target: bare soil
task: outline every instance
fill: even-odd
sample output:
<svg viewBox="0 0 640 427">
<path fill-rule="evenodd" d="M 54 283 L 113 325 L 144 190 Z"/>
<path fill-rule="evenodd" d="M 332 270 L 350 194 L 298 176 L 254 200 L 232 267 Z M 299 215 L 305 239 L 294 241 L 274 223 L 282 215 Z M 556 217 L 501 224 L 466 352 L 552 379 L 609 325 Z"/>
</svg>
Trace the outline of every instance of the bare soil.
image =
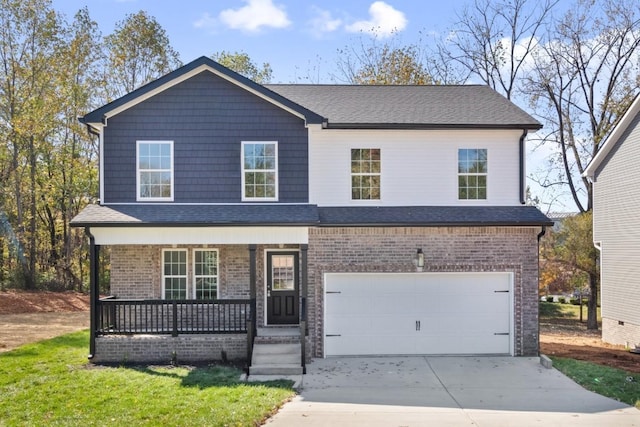
<svg viewBox="0 0 640 427">
<path fill-rule="evenodd" d="M 0 352 L 7 351 L 24 344 L 54 337 L 58 335 L 89 328 L 89 296 L 81 293 L 67 292 L 40 292 L 0 291 Z M 572 319 L 561 319 L 555 318 L 551 321 L 543 318 L 540 324 L 540 351 L 551 356 L 566 357 L 618 368 L 640 374 L 640 355 L 628 352 L 624 347 L 606 344 L 601 341 L 601 332 L 586 330 L 586 324 Z"/>
<path fill-rule="evenodd" d="M 553 318 L 553 324 L 543 318 L 540 322 L 540 352 L 546 355 L 576 359 L 621 369 L 631 372 L 640 373 L 640 355 L 631 353 L 622 346 L 613 345 L 602 342 L 600 329 L 595 331 L 586 329 L 586 324 L 572 319 L 563 319 Z"/>
<path fill-rule="evenodd" d="M 89 328 L 89 298 L 86 294 L 70 292 L 36 292 L 0 291 L 0 352 L 8 351 L 24 344 L 51 338 L 59 335 Z"/>
</svg>

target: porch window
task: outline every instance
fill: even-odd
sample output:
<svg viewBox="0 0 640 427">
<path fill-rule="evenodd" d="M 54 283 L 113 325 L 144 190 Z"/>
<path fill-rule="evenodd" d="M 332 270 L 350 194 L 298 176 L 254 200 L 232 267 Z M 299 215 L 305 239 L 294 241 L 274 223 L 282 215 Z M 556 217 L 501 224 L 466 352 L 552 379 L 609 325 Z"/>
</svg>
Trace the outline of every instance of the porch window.
<svg viewBox="0 0 640 427">
<path fill-rule="evenodd" d="M 163 252 L 163 293 L 165 299 L 187 299 L 187 249 L 165 249 Z"/>
<path fill-rule="evenodd" d="M 207 250 L 194 250 L 194 281 L 195 299 L 217 299 L 218 281 L 218 250 L 205 249 Z"/>
<path fill-rule="evenodd" d="M 380 149 L 366 148 L 368 149 L 351 149 L 351 182 L 352 200 L 380 200 L 381 196 L 381 153 Z"/>
<path fill-rule="evenodd" d="M 487 149 L 458 149 L 458 200 L 487 200 L 487 185 L 488 163 Z"/>
<path fill-rule="evenodd" d="M 137 201 L 173 201 L 173 141 L 137 141 Z"/>
<path fill-rule="evenodd" d="M 267 142 L 252 142 L 242 141 L 242 200 L 247 201 L 276 201 L 278 197 L 277 145 L 277 141 Z"/>
</svg>

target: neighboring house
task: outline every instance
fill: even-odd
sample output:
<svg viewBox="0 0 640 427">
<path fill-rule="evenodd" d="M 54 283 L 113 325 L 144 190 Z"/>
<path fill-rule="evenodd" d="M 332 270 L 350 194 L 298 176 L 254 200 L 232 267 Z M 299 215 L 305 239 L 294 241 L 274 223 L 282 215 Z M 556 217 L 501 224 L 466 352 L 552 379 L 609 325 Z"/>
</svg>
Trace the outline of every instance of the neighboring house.
<svg viewBox="0 0 640 427">
<path fill-rule="evenodd" d="M 605 342 L 633 347 L 640 347 L 640 254 L 640 189 L 637 184 L 640 177 L 640 170 L 637 165 L 640 160 L 640 97 L 637 97 L 603 143 L 598 153 L 587 167 L 585 174 L 593 183 L 593 237 L 595 246 L 600 252 L 602 329 L 602 338 Z"/>
<path fill-rule="evenodd" d="M 268 364 L 270 356 L 257 355 L 257 349 L 285 343 L 308 358 L 343 355 L 444 354 L 496 354 L 533 356 L 538 354 L 538 239 L 552 222 L 534 207 L 524 206 L 524 146 L 527 132 L 539 129 L 541 124 L 487 86 L 409 86 L 259 85 L 203 57 L 81 118 L 100 141 L 100 203 L 86 207 L 71 223 L 85 228 L 91 240 L 93 296 L 91 354 L 94 361 L 208 360 L 223 358 L 248 358 L 252 368 Z M 96 300 L 99 277 L 95 261 L 102 245 L 110 248 L 112 299 Z"/>
</svg>

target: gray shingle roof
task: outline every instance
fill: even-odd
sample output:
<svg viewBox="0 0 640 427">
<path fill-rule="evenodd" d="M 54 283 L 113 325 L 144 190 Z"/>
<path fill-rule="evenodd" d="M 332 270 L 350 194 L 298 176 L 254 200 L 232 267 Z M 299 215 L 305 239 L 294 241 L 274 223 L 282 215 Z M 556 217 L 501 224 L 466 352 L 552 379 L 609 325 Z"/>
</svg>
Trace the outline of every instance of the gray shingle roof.
<svg viewBox="0 0 640 427">
<path fill-rule="evenodd" d="M 419 226 L 497 226 L 501 225 L 514 226 L 531 226 L 554 225 L 551 221 L 535 207 L 529 206 L 514 206 L 484 207 L 474 206 L 470 207 L 450 206 L 417 206 L 415 207 L 322 207 L 318 209 L 321 225 L 360 226 L 384 226 L 396 225 Z"/>
<path fill-rule="evenodd" d="M 429 128 L 495 128 L 538 129 L 542 126 L 538 121 L 501 95 L 487 86 L 479 85 L 463 85 L 459 86 L 437 85 L 416 86 L 342 85 L 295 85 L 264 85 L 269 89 L 298 104 L 328 119 L 328 127 L 406 127 Z"/>
<path fill-rule="evenodd" d="M 553 225 L 553 222 L 534 207 L 526 206 L 491 207 L 431 206 L 391 207 L 319 207 L 312 205 L 159 205 L 119 205 L 109 206 L 89 205 L 70 222 L 74 226 L 195 226 L 300 225 L 341 226 L 396 226 L 400 225 L 431 226 L 468 226 L 481 225 L 530 226 Z"/>
<path fill-rule="evenodd" d="M 161 204 L 153 205 L 114 205 L 110 206 L 88 205 L 70 222 L 74 226 L 150 226 L 156 225 L 167 226 L 212 226 L 231 225 L 235 226 L 252 225 L 310 225 L 317 224 L 318 218 L 317 207 L 312 205 L 177 205 Z"/>
</svg>

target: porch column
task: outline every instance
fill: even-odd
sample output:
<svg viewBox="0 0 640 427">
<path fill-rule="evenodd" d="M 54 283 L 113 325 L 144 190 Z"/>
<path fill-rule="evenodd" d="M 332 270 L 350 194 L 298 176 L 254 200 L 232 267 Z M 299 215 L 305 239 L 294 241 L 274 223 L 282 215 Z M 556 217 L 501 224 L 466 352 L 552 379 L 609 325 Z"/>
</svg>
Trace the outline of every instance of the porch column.
<svg viewBox="0 0 640 427">
<path fill-rule="evenodd" d="M 100 246 L 95 244 L 95 237 L 90 233 L 89 228 L 85 228 L 85 233 L 89 238 L 90 274 L 89 272 L 90 286 L 90 346 L 88 358 L 91 359 L 95 356 L 95 344 L 97 325 L 99 290 L 99 260 Z"/>
<path fill-rule="evenodd" d="M 250 302 L 252 335 L 255 336 L 257 329 L 257 314 L 256 310 L 257 288 L 257 282 L 256 251 L 257 245 L 253 244 L 249 244 L 249 253 L 250 257 L 249 262 L 249 269 L 250 291 Z"/>
<path fill-rule="evenodd" d="M 306 374 L 306 336 L 308 335 L 307 312 L 307 298 L 308 288 L 307 265 L 308 244 L 305 244 L 300 245 L 301 257 L 301 264 L 300 268 L 301 272 L 301 285 L 300 320 L 300 331 L 301 353 L 301 365 L 303 369 L 303 374 Z"/>
</svg>

